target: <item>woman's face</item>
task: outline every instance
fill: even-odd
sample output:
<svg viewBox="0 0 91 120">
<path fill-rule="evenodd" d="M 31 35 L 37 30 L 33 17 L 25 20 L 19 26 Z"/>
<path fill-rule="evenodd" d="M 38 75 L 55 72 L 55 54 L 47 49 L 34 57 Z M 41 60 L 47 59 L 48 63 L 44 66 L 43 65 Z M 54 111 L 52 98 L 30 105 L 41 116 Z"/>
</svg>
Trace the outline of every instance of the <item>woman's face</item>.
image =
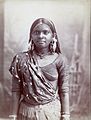
<svg viewBox="0 0 91 120">
<path fill-rule="evenodd" d="M 40 24 L 38 25 L 33 29 L 32 34 L 32 39 L 34 43 L 37 48 L 41 48 L 48 47 L 50 43 L 52 40 L 53 35 L 51 30 L 49 26 L 45 24 Z"/>
</svg>

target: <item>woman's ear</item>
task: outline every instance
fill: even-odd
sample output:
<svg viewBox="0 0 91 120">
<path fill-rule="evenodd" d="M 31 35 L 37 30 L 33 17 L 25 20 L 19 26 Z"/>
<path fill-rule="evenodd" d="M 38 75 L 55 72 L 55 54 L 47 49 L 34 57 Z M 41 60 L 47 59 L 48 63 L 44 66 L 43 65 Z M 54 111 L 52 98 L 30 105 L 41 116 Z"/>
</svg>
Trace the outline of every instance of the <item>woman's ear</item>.
<svg viewBox="0 0 91 120">
<path fill-rule="evenodd" d="M 53 38 L 57 39 L 55 38 L 57 38 L 57 34 L 55 32 L 53 35 Z"/>
<path fill-rule="evenodd" d="M 55 34 L 54 35 L 53 33 L 52 38 L 55 38 Z"/>
</svg>

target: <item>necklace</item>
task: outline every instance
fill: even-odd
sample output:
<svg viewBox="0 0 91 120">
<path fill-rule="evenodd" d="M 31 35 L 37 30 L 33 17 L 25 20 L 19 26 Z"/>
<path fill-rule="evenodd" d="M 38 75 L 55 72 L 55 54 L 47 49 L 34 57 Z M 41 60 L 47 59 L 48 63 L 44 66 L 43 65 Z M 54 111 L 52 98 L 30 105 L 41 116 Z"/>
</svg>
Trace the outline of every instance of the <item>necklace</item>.
<svg viewBox="0 0 91 120">
<path fill-rule="evenodd" d="M 40 59 L 43 59 L 46 55 L 50 55 L 50 52 L 49 52 L 45 54 L 42 54 L 36 53 L 37 57 L 38 55 Z"/>
</svg>

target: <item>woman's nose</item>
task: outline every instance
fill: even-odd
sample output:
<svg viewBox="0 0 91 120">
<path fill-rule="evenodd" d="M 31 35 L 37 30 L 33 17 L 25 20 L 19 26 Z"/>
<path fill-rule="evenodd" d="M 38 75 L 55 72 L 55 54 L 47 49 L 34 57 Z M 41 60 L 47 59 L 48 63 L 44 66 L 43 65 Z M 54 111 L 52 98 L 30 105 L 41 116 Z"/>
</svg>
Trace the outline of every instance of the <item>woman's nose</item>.
<svg viewBox="0 0 91 120">
<path fill-rule="evenodd" d="M 42 38 L 43 37 L 43 33 L 41 32 L 40 31 L 39 38 Z"/>
</svg>

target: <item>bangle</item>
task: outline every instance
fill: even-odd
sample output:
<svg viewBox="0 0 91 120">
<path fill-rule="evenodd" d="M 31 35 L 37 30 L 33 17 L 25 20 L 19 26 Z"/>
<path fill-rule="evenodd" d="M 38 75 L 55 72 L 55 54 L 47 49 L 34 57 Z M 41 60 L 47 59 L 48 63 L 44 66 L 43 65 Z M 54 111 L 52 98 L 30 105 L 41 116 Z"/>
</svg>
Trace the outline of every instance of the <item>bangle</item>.
<svg viewBox="0 0 91 120">
<path fill-rule="evenodd" d="M 10 118 L 17 118 L 17 115 L 9 115 Z"/>
<path fill-rule="evenodd" d="M 60 115 L 64 118 L 68 117 L 67 118 L 69 117 L 70 119 L 70 115 L 64 114 L 66 115 Z"/>
<path fill-rule="evenodd" d="M 70 113 L 66 112 L 61 112 L 61 115 L 70 115 Z"/>
</svg>

